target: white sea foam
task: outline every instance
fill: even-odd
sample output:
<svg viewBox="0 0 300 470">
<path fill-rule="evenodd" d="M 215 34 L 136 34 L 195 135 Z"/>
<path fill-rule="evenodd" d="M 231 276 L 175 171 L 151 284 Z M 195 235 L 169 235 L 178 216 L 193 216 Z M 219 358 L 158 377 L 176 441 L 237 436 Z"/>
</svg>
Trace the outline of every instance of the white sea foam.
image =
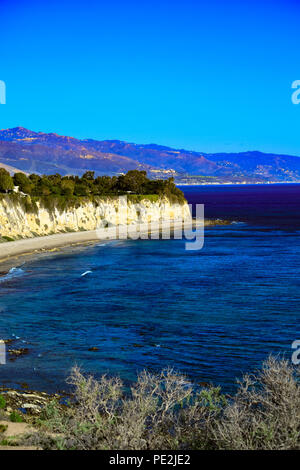
<svg viewBox="0 0 300 470">
<path fill-rule="evenodd" d="M 92 271 L 88 270 L 90 271 L 87 271 L 81 274 L 81 277 L 83 277 L 87 275 L 88 274 L 92 273 Z"/>
<path fill-rule="evenodd" d="M 20 268 L 16 267 L 14 267 L 10 269 L 10 270 L 7 274 L 0 278 L 0 283 L 3 282 L 10 280 L 16 277 L 19 277 L 25 274 L 25 271 Z"/>
</svg>

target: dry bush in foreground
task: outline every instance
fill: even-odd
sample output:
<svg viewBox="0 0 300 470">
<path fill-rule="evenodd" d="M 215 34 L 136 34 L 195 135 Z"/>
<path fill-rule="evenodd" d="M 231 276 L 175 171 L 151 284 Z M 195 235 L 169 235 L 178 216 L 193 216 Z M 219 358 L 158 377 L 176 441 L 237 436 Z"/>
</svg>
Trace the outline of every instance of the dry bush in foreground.
<svg viewBox="0 0 300 470">
<path fill-rule="evenodd" d="M 221 419 L 214 424 L 213 435 L 219 448 L 232 449 L 300 449 L 300 388 L 299 383 L 292 367 L 287 360 L 280 360 L 270 357 L 263 365 L 262 370 L 255 376 L 246 376 L 239 384 L 238 391 L 231 403 L 225 408 Z"/>
<path fill-rule="evenodd" d="M 209 388 L 196 392 L 188 380 L 170 369 L 164 370 L 159 374 L 151 374 L 145 371 L 140 374 L 136 383 L 131 389 L 129 394 L 124 394 L 122 380 L 104 376 L 98 381 L 91 377 L 85 377 L 78 368 L 74 367 L 68 381 L 74 388 L 75 401 L 62 414 L 55 403 L 46 409 L 38 432 L 29 438 L 32 443 L 46 449 L 76 449 L 81 450 L 98 449 L 137 450 L 152 449 L 156 450 L 165 449 L 300 449 L 300 389 L 295 372 L 288 362 L 270 357 L 263 365 L 262 370 L 255 376 L 246 376 L 239 384 L 236 395 L 228 400 L 222 395 L 219 388 Z"/>
</svg>

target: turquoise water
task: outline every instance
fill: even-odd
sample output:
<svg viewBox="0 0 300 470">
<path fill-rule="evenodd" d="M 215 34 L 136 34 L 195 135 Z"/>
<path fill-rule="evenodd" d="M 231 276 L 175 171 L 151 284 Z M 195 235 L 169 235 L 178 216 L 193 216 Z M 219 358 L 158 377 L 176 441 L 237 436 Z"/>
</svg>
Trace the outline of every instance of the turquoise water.
<svg viewBox="0 0 300 470">
<path fill-rule="evenodd" d="M 33 389 L 52 391 L 65 389 L 65 378 L 71 366 L 77 363 L 86 371 L 98 375 L 105 373 L 120 375 L 125 381 L 134 380 L 138 371 L 144 368 L 156 371 L 166 366 L 172 366 L 188 375 L 196 382 L 211 382 L 221 385 L 227 391 L 233 390 L 235 378 L 260 366 L 261 362 L 270 353 L 283 353 L 290 358 L 292 341 L 299 339 L 300 261 L 300 243 L 297 217 L 292 217 L 293 223 L 286 223 L 288 201 L 278 208 L 275 217 L 266 224 L 259 214 L 264 204 L 264 195 L 260 195 L 256 217 L 244 217 L 242 222 L 206 229 L 204 248 L 200 251 L 185 251 L 185 240 L 159 240 L 115 241 L 79 250 L 74 254 L 63 254 L 28 262 L 0 280 L 0 338 L 17 338 L 13 347 L 29 347 L 29 354 L 0 367 L 0 382 L 12 386 L 24 381 Z M 214 216 L 219 217 L 226 212 L 223 205 L 227 198 L 231 200 L 226 213 L 233 211 L 235 219 L 234 200 L 239 208 L 244 197 L 256 188 L 224 188 L 219 211 L 213 203 Z M 211 216 L 211 191 L 215 188 L 184 188 L 188 199 L 206 203 L 206 213 Z M 275 190 L 281 192 L 277 200 L 284 201 L 285 187 L 280 187 Z M 295 196 L 291 196 L 291 204 L 294 210 Z M 90 352 L 89 347 L 98 347 L 98 351 Z"/>
</svg>

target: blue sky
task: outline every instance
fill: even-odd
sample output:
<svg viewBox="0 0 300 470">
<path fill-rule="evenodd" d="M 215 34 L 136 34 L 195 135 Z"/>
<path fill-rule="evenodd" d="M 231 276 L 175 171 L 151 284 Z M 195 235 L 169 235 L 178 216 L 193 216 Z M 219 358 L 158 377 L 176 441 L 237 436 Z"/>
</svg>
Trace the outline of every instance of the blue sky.
<svg viewBox="0 0 300 470">
<path fill-rule="evenodd" d="M 1 46 L 0 79 L 7 83 L 7 105 L 0 105 L 0 128 L 22 126 L 36 131 L 53 132 L 80 138 L 117 139 L 140 143 L 155 143 L 207 152 L 255 150 L 300 155 L 300 105 L 291 104 L 292 82 L 300 78 L 300 28 L 300 2 L 286 0 L 202 1 L 142 1 L 69 1 L 1 0 Z"/>
</svg>

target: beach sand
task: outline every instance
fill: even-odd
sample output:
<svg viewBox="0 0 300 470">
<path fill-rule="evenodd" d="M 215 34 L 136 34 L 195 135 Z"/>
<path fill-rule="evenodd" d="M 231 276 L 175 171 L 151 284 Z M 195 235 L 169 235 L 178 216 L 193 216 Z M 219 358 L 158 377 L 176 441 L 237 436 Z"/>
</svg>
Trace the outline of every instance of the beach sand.
<svg viewBox="0 0 300 470">
<path fill-rule="evenodd" d="M 78 244 L 83 244 L 87 242 L 100 240 L 97 235 L 97 231 L 86 231 L 84 232 L 75 232 L 71 233 L 57 234 L 41 237 L 30 238 L 11 242 L 8 242 L 0 244 L 0 263 L 4 262 L 13 257 L 14 258 L 23 255 L 43 251 L 49 251 L 66 246 Z"/>
<path fill-rule="evenodd" d="M 121 239 L 115 236 L 115 226 L 102 233 L 96 230 L 66 233 L 61 233 L 47 236 L 30 238 L 16 241 L 0 243 L 0 259 L 1 271 L 4 271 L 13 266 L 12 261 L 20 257 L 25 261 L 27 257 L 37 254 L 54 252 L 59 251 L 65 247 L 71 247 L 90 244 L 101 241 L 108 240 Z M 161 232 L 170 226 L 172 231 L 182 231 L 183 227 L 181 222 L 175 222 L 170 223 L 160 223 L 157 233 Z M 230 221 L 220 220 L 205 220 L 204 226 L 227 225 Z M 148 234 L 148 229 L 143 225 L 139 227 L 141 234 Z M 193 222 L 193 229 L 195 229 L 195 219 Z"/>
</svg>

